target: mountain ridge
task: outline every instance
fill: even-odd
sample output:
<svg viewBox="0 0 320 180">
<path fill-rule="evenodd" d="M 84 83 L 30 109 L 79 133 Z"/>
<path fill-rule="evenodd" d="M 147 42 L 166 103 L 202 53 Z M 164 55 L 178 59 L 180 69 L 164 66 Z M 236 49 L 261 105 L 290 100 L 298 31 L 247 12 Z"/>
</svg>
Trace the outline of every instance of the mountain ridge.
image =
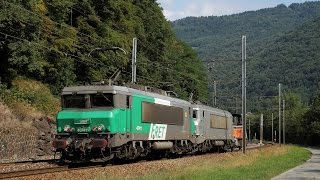
<svg viewBox="0 0 320 180">
<path fill-rule="evenodd" d="M 232 15 L 220 17 L 210 16 L 209 17 L 187 18 L 171 22 L 177 35 L 191 45 L 199 54 L 201 58 L 205 61 L 216 59 L 216 60 L 231 59 L 241 59 L 241 35 L 247 35 L 247 53 L 248 96 L 265 96 L 269 94 L 277 95 L 277 83 L 270 81 L 269 76 L 274 75 L 275 79 L 279 79 L 282 70 L 269 64 L 264 64 L 263 61 L 270 62 L 272 54 L 262 53 L 275 46 L 278 41 L 292 32 L 298 31 L 310 22 L 320 17 L 320 2 L 306 2 L 304 3 L 295 3 L 288 6 L 283 5 L 279 5 L 273 8 L 269 8 Z M 228 81 L 229 79 L 236 78 L 240 81 L 241 71 L 241 64 L 226 63 L 219 63 L 211 64 L 213 70 L 207 70 L 209 79 L 214 80 L 223 80 Z M 292 85 L 293 81 L 283 81 L 286 90 L 300 93 L 304 98 L 304 102 L 308 102 L 314 93 L 301 93 L 309 88 L 316 92 L 316 87 L 312 85 L 318 78 L 314 75 L 309 78 L 307 85 L 299 90 Z M 220 92 L 229 96 L 240 95 L 241 91 L 239 87 L 235 88 L 232 85 L 222 84 L 217 87 Z M 230 102 L 225 102 L 221 98 L 220 103 L 229 106 L 233 100 L 227 100 Z M 290 73 L 295 72 L 293 69 L 299 70 L 299 67 L 290 66 Z M 255 109 L 257 98 L 253 98 L 252 108 Z M 278 43 L 274 52 L 282 48 Z M 285 54 L 289 56 L 290 51 L 287 47 Z M 208 89 L 213 92 L 213 83 L 208 83 L 212 86 Z M 265 69 L 260 69 L 256 67 L 260 65 L 265 67 Z M 300 37 L 304 33 L 298 33 Z M 272 66 L 272 72 L 268 71 Z"/>
</svg>

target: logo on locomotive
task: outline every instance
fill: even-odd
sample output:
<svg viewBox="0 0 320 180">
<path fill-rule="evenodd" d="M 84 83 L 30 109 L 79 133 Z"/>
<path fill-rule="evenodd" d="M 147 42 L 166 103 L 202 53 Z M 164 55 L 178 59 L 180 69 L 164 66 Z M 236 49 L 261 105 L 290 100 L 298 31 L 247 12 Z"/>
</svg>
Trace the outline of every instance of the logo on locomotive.
<svg viewBox="0 0 320 180">
<path fill-rule="evenodd" d="M 166 136 L 167 126 L 166 124 L 151 124 L 150 129 L 149 136 L 149 140 L 165 140 Z"/>
</svg>

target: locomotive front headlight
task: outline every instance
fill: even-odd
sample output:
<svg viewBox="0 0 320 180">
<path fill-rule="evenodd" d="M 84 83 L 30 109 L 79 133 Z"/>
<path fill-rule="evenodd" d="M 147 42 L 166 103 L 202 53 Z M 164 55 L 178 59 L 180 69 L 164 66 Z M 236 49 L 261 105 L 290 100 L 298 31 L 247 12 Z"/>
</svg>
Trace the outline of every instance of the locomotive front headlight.
<svg viewBox="0 0 320 180">
<path fill-rule="evenodd" d="M 63 130 L 65 131 L 63 132 L 72 132 L 74 129 L 67 125 L 68 126 L 64 126 Z"/>
<path fill-rule="evenodd" d="M 101 132 L 105 130 L 103 129 L 105 129 L 103 125 L 99 125 L 93 128 L 94 133 L 95 132 Z"/>
</svg>

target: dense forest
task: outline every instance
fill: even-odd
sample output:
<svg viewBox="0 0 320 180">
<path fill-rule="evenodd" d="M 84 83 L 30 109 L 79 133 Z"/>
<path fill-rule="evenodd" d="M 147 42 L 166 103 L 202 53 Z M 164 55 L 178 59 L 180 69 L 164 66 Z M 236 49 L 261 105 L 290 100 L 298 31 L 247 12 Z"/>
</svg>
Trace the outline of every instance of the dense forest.
<svg viewBox="0 0 320 180">
<path fill-rule="evenodd" d="M 252 120 L 252 135 L 259 132 L 259 125 L 260 113 L 265 114 L 265 137 L 271 137 L 271 113 L 274 113 L 275 127 L 278 127 L 278 83 L 282 84 L 282 97 L 287 103 L 285 114 L 287 121 L 287 138 L 288 142 L 317 144 L 320 136 L 319 126 L 320 122 L 319 116 L 320 58 L 320 2 L 307 2 L 299 4 L 291 4 L 290 6 L 280 5 L 276 7 L 226 16 L 190 17 L 171 22 L 178 36 L 187 42 L 197 51 L 207 67 L 210 88 L 208 92 L 213 93 L 213 81 L 217 82 L 217 107 L 227 108 L 232 112 L 241 112 L 241 62 L 227 60 L 241 60 L 241 35 L 247 35 L 247 105 L 248 111 L 254 113 L 247 118 Z M 217 60 L 214 62 L 208 61 Z"/>
<path fill-rule="evenodd" d="M 137 69 L 137 83 L 151 86 L 174 92 L 181 98 L 187 99 L 192 92 L 194 100 L 206 101 L 207 93 L 207 79 L 200 60 L 190 46 L 177 39 L 168 21 L 166 21 L 158 4 L 155 0 L 137 0 L 129 1 L 115 0 L 111 1 L 105 0 L 32 0 L 28 1 L 20 0 L 2 0 L 0 4 L 0 54 L 1 58 L 0 67 L 1 87 L 12 88 L 14 79 L 19 78 L 33 79 L 49 85 L 52 92 L 57 95 L 64 86 L 90 83 L 94 81 L 107 80 L 117 71 L 121 71 L 119 84 L 131 82 L 131 58 L 132 40 L 135 36 L 138 40 Z M 95 49 L 103 49 L 116 47 L 123 48 L 126 52 L 99 51 Z"/>
<path fill-rule="evenodd" d="M 252 101 L 248 105 L 250 110 L 257 111 L 259 107 L 256 102 L 260 96 L 275 96 L 278 92 L 277 88 L 279 83 L 284 84 L 284 91 L 292 91 L 301 94 L 305 103 L 309 103 L 311 98 L 316 94 L 318 86 L 319 74 L 319 45 L 319 32 L 320 2 L 308 2 L 300 4 L 291 4 L 290 6 L 280 5 L 274 8 L 270 8 L 227 16 L 216 17 L 212 16 L 206 17 L 189 17 L 172 22 L 174 28 L 178 36 L 190 44 L 199 54 L 201 58 L 205 61 L 208 68 L 209 75 L 210 93 L 213 89 L 213 80 L 219 83 L 217 86 L 218 102 L 222 105 L 227 102 L 228 107 L 235 106 L 235 99 L 240 102 L 240 98 L 241 62 L 222 61 L 225 60 L 241 60 L 241 35 L 247 35 L 247 50 L 248 96 Z M 214 63 L 207 63 L 212 60 L 219 60 Z M 222 97 L 233 96 L 228 99 Z"/>
</svg>

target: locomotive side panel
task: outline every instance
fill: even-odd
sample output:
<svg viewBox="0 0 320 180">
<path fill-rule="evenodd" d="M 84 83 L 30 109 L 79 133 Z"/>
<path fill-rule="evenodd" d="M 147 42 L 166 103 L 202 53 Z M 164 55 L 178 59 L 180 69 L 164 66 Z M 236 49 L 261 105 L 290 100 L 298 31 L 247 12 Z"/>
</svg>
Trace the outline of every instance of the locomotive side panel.
<svg viewBox="0 0 320 180">
<path fill-rule="evenodd" d="M 214 108 L 202 105 L 196 105 L 194 109 L 196 117 L 194 120 L 197 127 L 197 135 L 200 137 L 205 137 L 202 139 L 207 140 L 232 140 L 233 138 L 233 131 L 232 116 L 229 112 Z"/>
<path fill-rule="evenodd" d="M 205 115 L 205 121 L 207 129 L 207 135 L 206 133 L 207 139 L 216 140 L 225 140 L 227 139 L 228 129 L 228 119 L 224 113 L 222 113 L 212 110 L 207 110 L 207 112 Z"/>
<path fill-rule="evenodd" d="M 137 94 L 133 94 L 132 98 L 131 123 L 131 133 L 136 134 L 134 140 L 138 140 L 138 136 L 140 140 L 161 140 L 180 139 L 180 138 L 184 139 L 188 138 L 190 133 L 189 118 L 189 107 L 184 106 L 177 103 L 162 99 L 151 97 Z"/>
</svg>

